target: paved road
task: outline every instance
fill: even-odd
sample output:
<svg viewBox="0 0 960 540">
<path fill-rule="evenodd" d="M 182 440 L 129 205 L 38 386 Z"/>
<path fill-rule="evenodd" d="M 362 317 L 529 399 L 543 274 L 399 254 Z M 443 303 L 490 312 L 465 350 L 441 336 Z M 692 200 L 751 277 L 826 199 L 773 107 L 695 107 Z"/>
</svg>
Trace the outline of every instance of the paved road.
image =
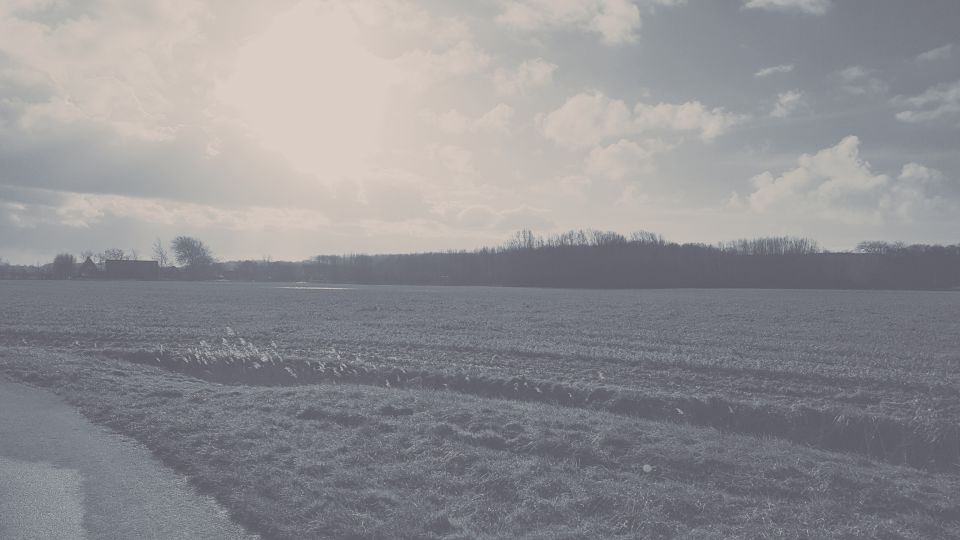
<svg viewBox="0 0 960 540">
<path fill-rule="evenodd" d="M 77 540 L 90 539 L 256 539 L 231 521 L 225 511 L 211 498 L 198 495 L 182 476 L 165 467 L 143 446 L 91 423 L 53 394 L 33 387 L 0 379 L 0 538 L 5 540 L 62 539 Z"/>
</svg>

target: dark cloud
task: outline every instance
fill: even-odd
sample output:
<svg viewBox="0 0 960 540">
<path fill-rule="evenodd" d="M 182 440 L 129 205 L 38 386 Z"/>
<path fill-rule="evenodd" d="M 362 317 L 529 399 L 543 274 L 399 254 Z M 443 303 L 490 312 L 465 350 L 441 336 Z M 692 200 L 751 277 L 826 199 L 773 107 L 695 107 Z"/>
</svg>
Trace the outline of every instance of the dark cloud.
<svg viewBox="0 0 960 540">
<path fill-rule="evenodd" d="M 214 156 L 207 153 L 209 141 L 202 133 L 178 133 L 175 139 L 164 141 L 142 141 L 122 138 L 107 129 L 75 123 L 51 132 L 0 131 L 0 185 L 78 193 L 88 193 L 160 198 L 195 203 L 233 205 L 251 204 L 308 207 L 316 205 L 327 194 L 315 177 L 295 173 L 278 158 L 268 154 L 252 142 L 239 137 L 221 142 L 219 153 Z"/>
</svg>

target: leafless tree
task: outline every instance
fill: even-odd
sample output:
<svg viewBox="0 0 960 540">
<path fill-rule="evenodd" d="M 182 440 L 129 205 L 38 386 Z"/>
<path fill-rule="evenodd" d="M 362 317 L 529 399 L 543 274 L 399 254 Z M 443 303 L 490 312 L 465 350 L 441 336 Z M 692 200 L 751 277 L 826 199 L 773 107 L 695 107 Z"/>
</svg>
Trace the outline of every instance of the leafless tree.
<svg viewBox="0 0 960 540">
<path fill-rule="evenodd" d="M 157 238 L 152 246 L 152 253 L 154 258 L 159 264 L 161 268 L 168 266 L 170 261 L 168 253 L 160 238 Z"/>
<path fill-rule="evenodd" d="M 117 248 L 110 248 L 97 255 L 98 261 L 100 264 L 108 260 L 127 260 L 131 258 L 123 249 Z"/>
</svg>

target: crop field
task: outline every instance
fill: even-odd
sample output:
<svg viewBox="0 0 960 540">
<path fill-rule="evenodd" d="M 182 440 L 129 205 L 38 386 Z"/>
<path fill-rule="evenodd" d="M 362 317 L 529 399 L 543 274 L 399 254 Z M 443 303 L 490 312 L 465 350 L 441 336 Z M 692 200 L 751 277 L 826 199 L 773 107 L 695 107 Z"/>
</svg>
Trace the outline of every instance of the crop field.
<svg viewBox="0 0 960 540">
<path fill-rule="evenodd" d="M 960 294 L 940 292 L 725 290 L 586 291 L 495 288 L 279 285 L 262 283 L 0 282 L 0 374 L 56 390 L 92 418 L 139 439 L 218 498 L 243 522 L 268 537 L 647 537 L 948 537 L 960 531 Z"/>
<path fill-rule="evenodd" d="M 543 381 L 631 389 L 660 394 L 715 395 L 787 406 L 838 407 L 908 419 L 918 417 L 957 419 L 960 415 L 960 294 L 937 292 L 701 290 L 603 291 L 471 288 L 361 287 L 339 289 L 291 285 L 224 283 L 47 283 L 3 282 L 0 343 L 7 344 L 38 344 L 88 352 L 185 351 L 240 338 L 259 347 L 272 348 L 285 358 L 350 360 L 376 365 L 481 375 L 522 376 Z"/>
</svg>

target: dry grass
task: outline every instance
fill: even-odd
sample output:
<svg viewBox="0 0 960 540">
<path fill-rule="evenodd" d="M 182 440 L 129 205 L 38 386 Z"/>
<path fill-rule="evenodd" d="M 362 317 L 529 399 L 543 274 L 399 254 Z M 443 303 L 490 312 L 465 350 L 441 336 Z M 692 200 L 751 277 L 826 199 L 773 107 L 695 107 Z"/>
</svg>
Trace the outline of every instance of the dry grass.
<svg viewBox="0 0 960 540">
<path fill-rule="evenodd" d="M 215 382 L 231 384 L 269 385 L 299 385 L 326 382 L 345 382 L 377 386 L 437 390 L 450 390 L 482 397 L 527 401 L 604 411 L 633 417 L 712 427 L 725 432 L 775 437 L 824 449 L 858 453 L 896 464 L 905 464 L 933 471 L 957 471 L 960 466 L 960 426 L 950 421 L 918 415 L 910 419 L 865 414 L 857 409 L 815 409 L 802 406 L 786 407 L 770 404 L 733 401 L 713 393 L 692 396 L 661 391 L 637 390 L 588 382 L 574 385 L 534 379 L 461 372 L 455 364 L 446 371 L 408 369 L 347 360 L 335 350 L 328 351 L 322 359 L 283 358 L 275 343 L 259 346 L 238 336 L 228 326 L 226 335 L 214 346 L 202 340 L 198 346 L 180 350 L 98 351 L 97 355 L 156 366 Z"/>
<path fill-rule="evenodd" d="M 721 434 L 715 430 L 633 419 L 597 411 L 473 397 L 455 393 L 339 384 L 287 387 L 223 386 L 146 366 L 27 348 L 0 349 L 0 373 L 54 389 L 91 418 L 143 441 L 161 458 L 188 474 L 197 485 L 216 496 L 239 520 L 270 538 L 506 538 L 686 537 L 695 538 L 944 538 L 960 536 L 960 478 L 951 474 L 934 475 L 777 441 Z"/>
</svg>

